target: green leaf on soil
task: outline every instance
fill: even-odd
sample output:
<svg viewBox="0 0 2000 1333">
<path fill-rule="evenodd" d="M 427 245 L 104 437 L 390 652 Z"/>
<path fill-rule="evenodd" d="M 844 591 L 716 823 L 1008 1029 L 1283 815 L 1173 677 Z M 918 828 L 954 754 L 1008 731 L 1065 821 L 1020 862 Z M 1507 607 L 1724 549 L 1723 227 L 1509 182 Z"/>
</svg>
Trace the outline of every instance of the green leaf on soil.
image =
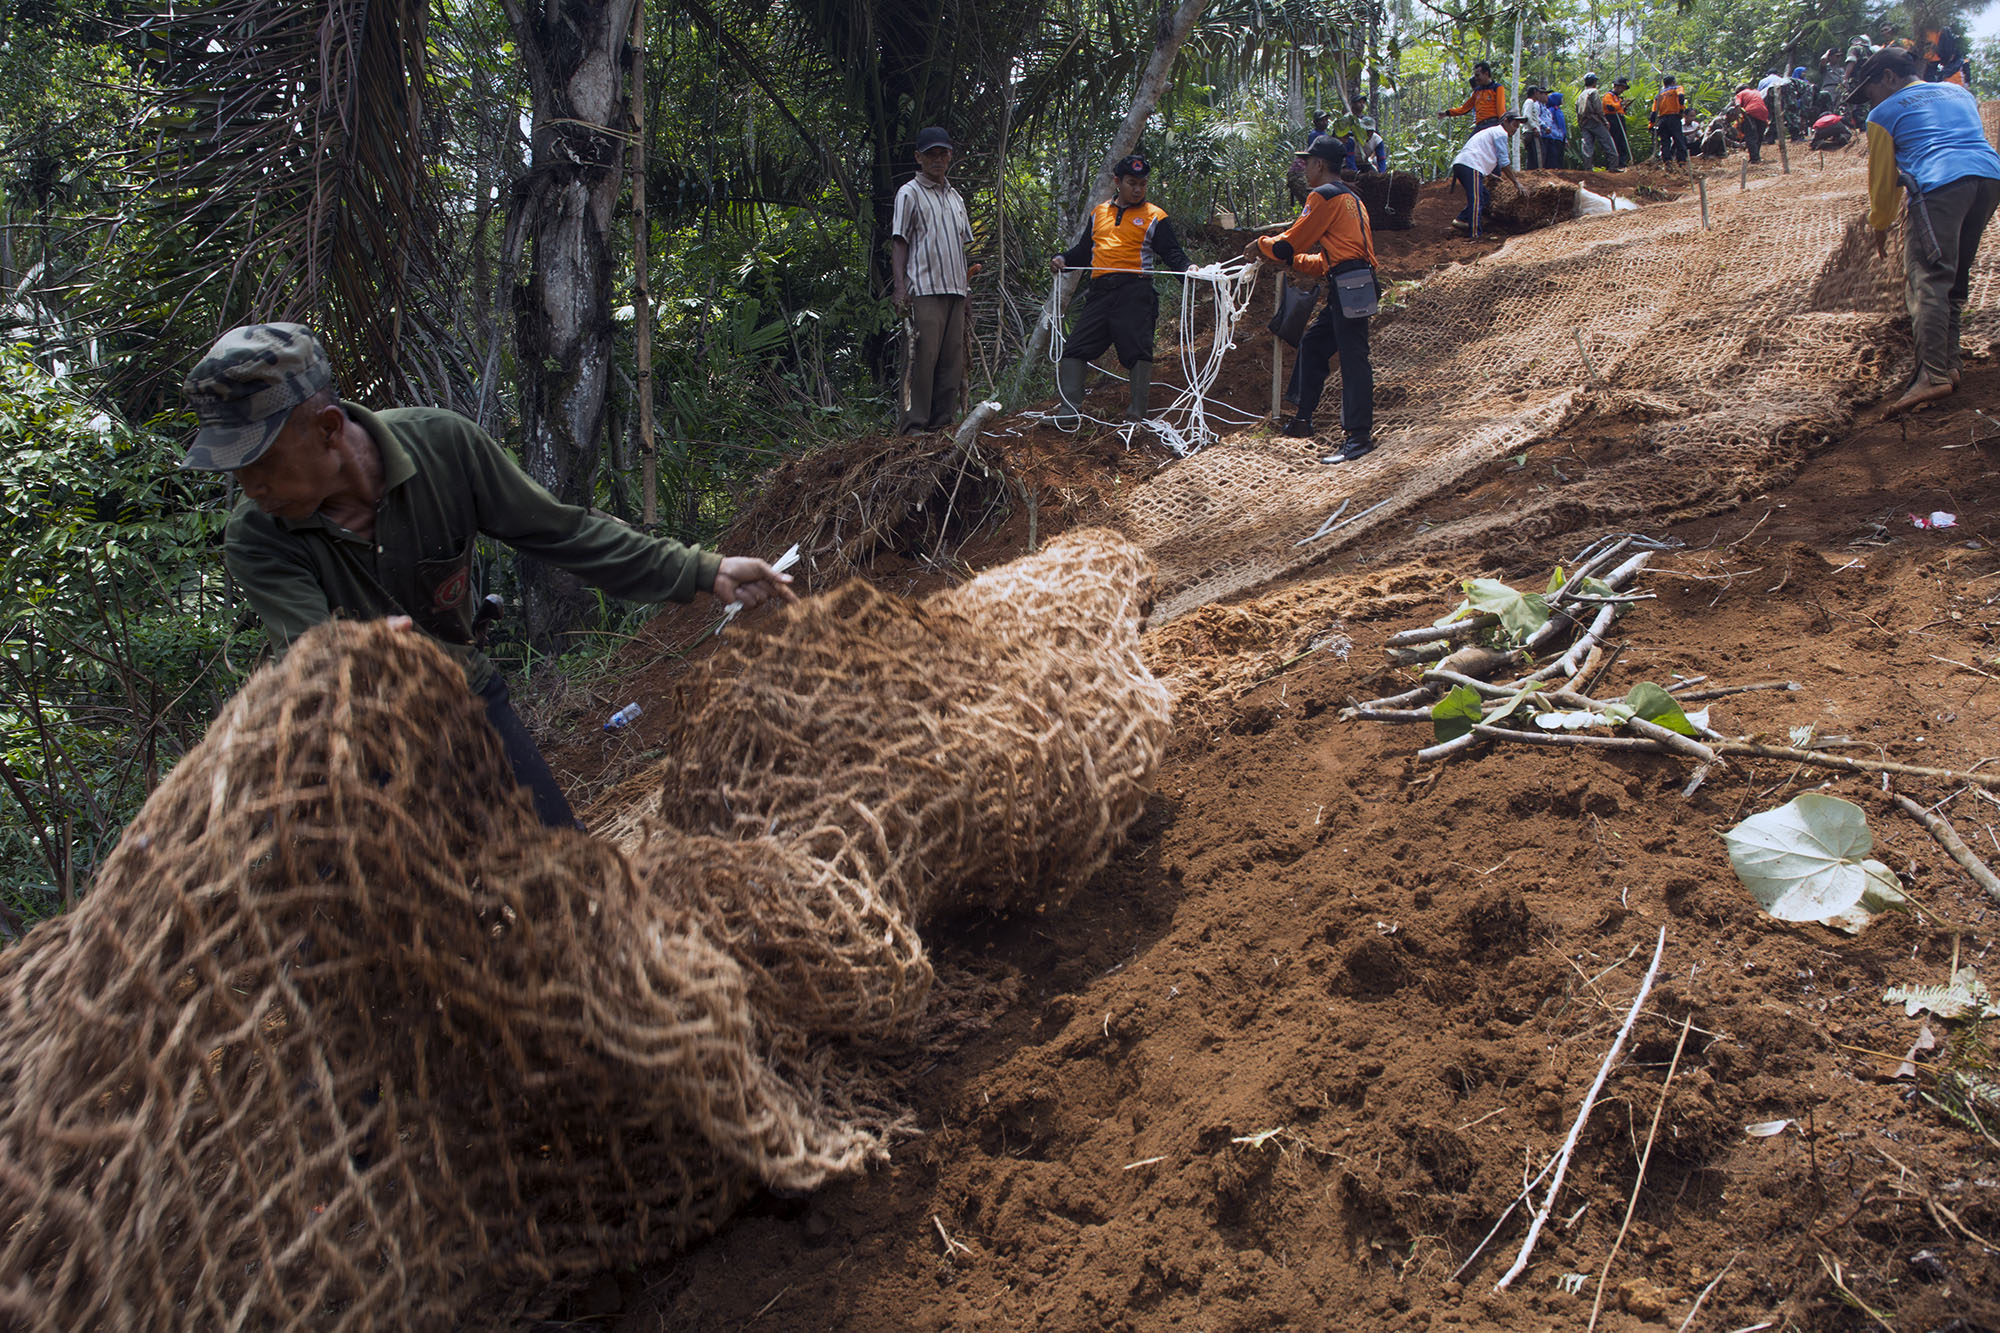
<svg viewBox="0 0 2000 1333">
<path fill-rule="evenodd" d="M 1641 682 L 1630 690 L 1624 701 L 1624 707 L 1630 710 L 1627 715 L 1651 721 L 1670 730 L 1692 737 L 1699 734 L 1677 701 L 1663 688 L 1651 682 Z"/>
<path fill-rule="evenodd" d="M 1499 617 L 1501 627 L 1516 639 L 1523 639 L 1542 627 L 1550 617 L 1550 609 L 1543 595 L 1530 593 L 1524 594 L 1499 581 L 1490 579 L 1472 579 L 1464 584 L 1468 605 L 1478 611 L 1491 613 Z"/>
<path fill-rule="evenodd" d="M 1441 742 L 1455 739 L 1469 732 L 1474 724 L 1483 721 L 1481 694 L 1469 686 L 1457 686 L 1433 705 L 1432 714 L 1436 739 Z"/>
<path fill-rule="evenodd" d="M 1733 869 L 1756 901 L 1773 916 L 1781 920 L 1822 922 L 1856 934 L 1875 912 L 1905 902 L 1892 871 L 1866 856 L 1873 844 L 1863 811 L 1852 803 L 1819 793 L 1805 793 L 1782 807 L 1750 816 L 1724 835 Z"/>
<path fill-rule="evenodd" d="M 1483 720 L 1490 725 L 1498 723 L 1508 717 L 1529 698 L 1540 698 L 1532 686 L 1523 688 L 1492 712 L 1485 715 Z"/>
</svg>

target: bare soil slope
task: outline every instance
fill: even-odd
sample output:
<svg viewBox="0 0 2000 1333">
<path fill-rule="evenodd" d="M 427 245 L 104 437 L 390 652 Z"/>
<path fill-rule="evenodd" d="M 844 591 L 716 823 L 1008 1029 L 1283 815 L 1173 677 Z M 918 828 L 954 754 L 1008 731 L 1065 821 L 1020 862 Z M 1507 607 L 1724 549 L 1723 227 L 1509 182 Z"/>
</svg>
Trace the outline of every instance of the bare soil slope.
<svg viewBox="0 0 2000 1333">
<path fill-rule="evenodd" d="M 1945 982 L 1955 961 L 1991 976 L 1996 907 L 1874 780 L 1771 762 L 1739 762 L 1684 798 L 1685 766 L 1667 758 L 1511 747 L 1427 767 L 1412 758 L 1430 730 L 1340 721 L 1342 705 L 1399 688 L 1381 641 L 1456 604 L 1455 579 L 1485 573 L 1535 587 L 1598 531 L 1586 527 L 1440 556 L 1423 534 L 1456 516 L 1516 509 L 1621 456 L 1615 422 L 1592 439 L 1560 440 L 1495 464 L 1400 520 L 1384 540 L 1245 600 L 1206 607 L 1150 632 L 1152 665 L 1178 692 L 1175 739 L 1136 838 L 1059 917 L 969 919 L 932 939 L 947 995 L 994 997 L 984 1022 L 910 1065 L 911 1133 L 886 1169 L 802 1199 L 770 1198 L 662 1271 L 606 1278 L 572 1314 L 621 1329 L 1584 1329 L 1683 1033 L 1635 1214 L 1605 1285 L 1601 1329 L 1676 1328 L 1707 1293 L 1690 1329 L 2000 1329 L 2000 1144 L 1948 1119 L 1925 1097 L 1942 1050 L 1919 1054 L 1919 1078 L 1892 1077 L 1925 1023 L 1881 999 L 1886 986 Z M 1684 543 L 1656 560 L 1600 695 L 1695 674 L 1718 686 L 1787 679 L 1801 688 L 1738 694 L 1712 703 L 1719 730 L 1775 737 L 1806 724 L 1856 742 L 1839 753 L 1964 770 L 2000 756 L 1997 525 L 2000 369 L 1979 365 L 1942 409 L 1833 439 L 1782 485 L 1733 512 L 1654 534 Z M 1922 910 L 1881 918 L 1858 937 L 1764 917 L 1728 869 L 1720 832 L 1815 786 L 1864 806 L 1876 846 Z M 1453 1275 L 1567 1133 L 1665 927 L 1661 977 L 1580 1139 L 1563 1193 L 1523 1275 L 1507 1293 L 1491 1293 L 1526 1231 L 1518 1210 L 1459 1280 Z M 1090 517 L 1096 498 L 1156 466 L 1145 454 L 1024 439 L 1008 458 L 1041 492 L 1040 532 Z M 1885 785 L 1937 808 L 1997 860 L 2000 807 L 1977 791 L 1898 777 Z M 644 730 L 563 750 L 559 765 L 589 787 L 626 775 L 645 760 Z M 1026 538 L 1021 514 L 957 550 L 971 565 L 1002 557 Z M 874 572 L 900 591 L 945 579 L 945 562 L 886 558 Z M 652 661 L 619 693 L 671 698 L 671 662 Z M 1956 528 L 1919 531 L 1909 515 L 1952 511 Z M 660 623 L 662 647 L 700 627 L 685 617 Z M 1965 1026 L 1931 1020 L 1938 1042 L 1967 1041 Z M 1991 1032 L 1962 1049 L 1960 1059 L 1991 1060 Z"/>
</svg>

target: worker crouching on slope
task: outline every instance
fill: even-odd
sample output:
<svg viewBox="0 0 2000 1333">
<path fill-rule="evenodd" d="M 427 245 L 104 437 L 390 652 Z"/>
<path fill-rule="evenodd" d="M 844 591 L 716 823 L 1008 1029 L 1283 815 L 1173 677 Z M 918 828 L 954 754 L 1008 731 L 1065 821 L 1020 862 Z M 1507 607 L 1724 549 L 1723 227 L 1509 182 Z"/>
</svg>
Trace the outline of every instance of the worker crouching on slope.
<svg viewBox="0 0 2000 1333">
<path fill-rule="evenodd" d="M 589 510 L 562 503 L 533 481 L 477 424 L 448 410 L 398 407 L 375 413 L 337 398 L 329 359 L 314 335 L 301 324 L 278 323 L 239 327 L 224 335 L 195 367 L 185 387 L 201 425 L 182 467 L 232 473 L 245 494 L 225 527 L 224 557 L 228 570 L 280 653 L 312 626 L 334 618 L 406 618 L 458 660 L 501 740 L 518 784 L 529 790 L 541 822 L 558 828 L 576 825 L 566 798 L 509 701 L 507 686 L 475 642 L 472 567 L 476 538 L 484 534 L 560 567 L 618 597 L 644 602 L 689 601 L 699 591 L 752 608 L 772 596 L 794 602 L 789 578 L 755 557 L 722 557 L 647 534 Z"/>
<path fill-rule="evenodd" d="M 1159 301 L 1152 277 L 1162 260 L 1169 271 L 1186 271 L 1190 265 L 1164 209 L 1146 201 L 1150 164 L 1143 156 L 1127 156 L 1114 166 L 1115 196 L 1093 210 L 1087 231 L 1069 250 L 1049 261 L 1052 271 L 1059 275 L 1067 268 L 1089 266 L 1093 276 L 1085 288 L 1084 305 L 1058 366 L 1058 384 L 1063 406 L 1056 423 L 1066 429 L 1078 425 L 1087 363 L 1115 344 L 1119 358 L 1130 374 L 1131 394 L 1127 420 L 1142 421 L 1147 417 Z"/>
<path fill-rule="evenodd" d="M 1524 190 L 1511 165 L 1508 150 L 1509 138 L 1523 119 L 1516 113 L 1508 112 L 1496 126 L 1473 133 L 1452 163 L 1453 180 L 1465 191 L 1467 206 L 1452 222 L 1455 227 L 1472 231 L 1475 214 L 1482 224 L 1490 211 L 1490 201 L 1484 187 L 1485 179 L 1496 171 L 1502 172 L 1518 192 Z"/>
<path fill-rule="evenodd" d="M 1917 365 L 1912 384 L 1888 411 L 1894 415 L 1952 394 L 1961 376 L 1960 327 L 1972 269 L 1982 235 L 2000 202 L 2000 158 L 1984 135 L 1978 103 L 1968 90 L 1956 84 L 1920 82 L 1916 58 L 1900 47 L 1886 47 L 1869 57 L 1855 72 L 1850 100 L 1873 103 L 1868 119 L 1870 225 L 1879 255 L 1886 256 L 1887 232 L 1895 223 L 1898 186 L 1908 192 L 1905 265 L 1907 306 L 1912 320 Z"/>
<path fill-rule="evenodd" d="M 1310 148 L 1305 171 L 1311 188 L 1302 216 L 1281 236 L 1260 238 L 1246 247 L 1245 257 L 1278 265 L 1312 282 L 1331 274 L 1328 303 L 1300 340 L 1297 416 L 1283 428 L 1286 436 L 1307 437 L 1313 434 L 1311 421 L 1336 353 L 1341 364 L 1343 444 L 1319 460 L 1328 464 L 1352 461 L 1373 451 L 1373 378 L 1369 355 L 1369 320 L 1379 301 L 1371 229 L 1359 197 L 1337 180 L 1339 147 L 1324 138 Z"/>
</svg>

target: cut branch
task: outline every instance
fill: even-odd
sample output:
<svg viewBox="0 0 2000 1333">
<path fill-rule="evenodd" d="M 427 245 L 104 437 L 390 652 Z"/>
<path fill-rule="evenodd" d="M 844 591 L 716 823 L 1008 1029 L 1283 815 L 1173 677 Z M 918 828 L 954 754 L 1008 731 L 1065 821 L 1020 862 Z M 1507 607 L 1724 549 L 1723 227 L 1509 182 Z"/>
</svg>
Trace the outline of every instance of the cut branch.
<svg viewBox="0 0 2000 1333">
<path fill-rule="evenodd" d="M 1948 821 L 1904 795 L 1897 793 L 1893 797 L 1896 803 L 1926 828 L 1946 851 L 1991 898 L 2000 903 L 2000 880 L 1979 856 L 1962 840 Z"/>
</svg>

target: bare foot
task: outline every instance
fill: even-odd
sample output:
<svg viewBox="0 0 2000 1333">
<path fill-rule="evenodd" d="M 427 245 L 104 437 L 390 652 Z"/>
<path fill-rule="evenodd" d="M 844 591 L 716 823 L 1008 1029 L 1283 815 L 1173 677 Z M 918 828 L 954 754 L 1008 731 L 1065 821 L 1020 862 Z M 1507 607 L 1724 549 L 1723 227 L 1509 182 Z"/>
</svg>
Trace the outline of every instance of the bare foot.
<svg viewBox="0 0 2000 1333">
<path fill-rule="evenodd" d="M 1925 378 L 1921 378 L 1909 387 L 1884 413 L 1885 417 L 1899 415 L 1916 409 L 1950 395 L 1956 386 L 1950 381 L 1932 382 Z"/>
</svg>

